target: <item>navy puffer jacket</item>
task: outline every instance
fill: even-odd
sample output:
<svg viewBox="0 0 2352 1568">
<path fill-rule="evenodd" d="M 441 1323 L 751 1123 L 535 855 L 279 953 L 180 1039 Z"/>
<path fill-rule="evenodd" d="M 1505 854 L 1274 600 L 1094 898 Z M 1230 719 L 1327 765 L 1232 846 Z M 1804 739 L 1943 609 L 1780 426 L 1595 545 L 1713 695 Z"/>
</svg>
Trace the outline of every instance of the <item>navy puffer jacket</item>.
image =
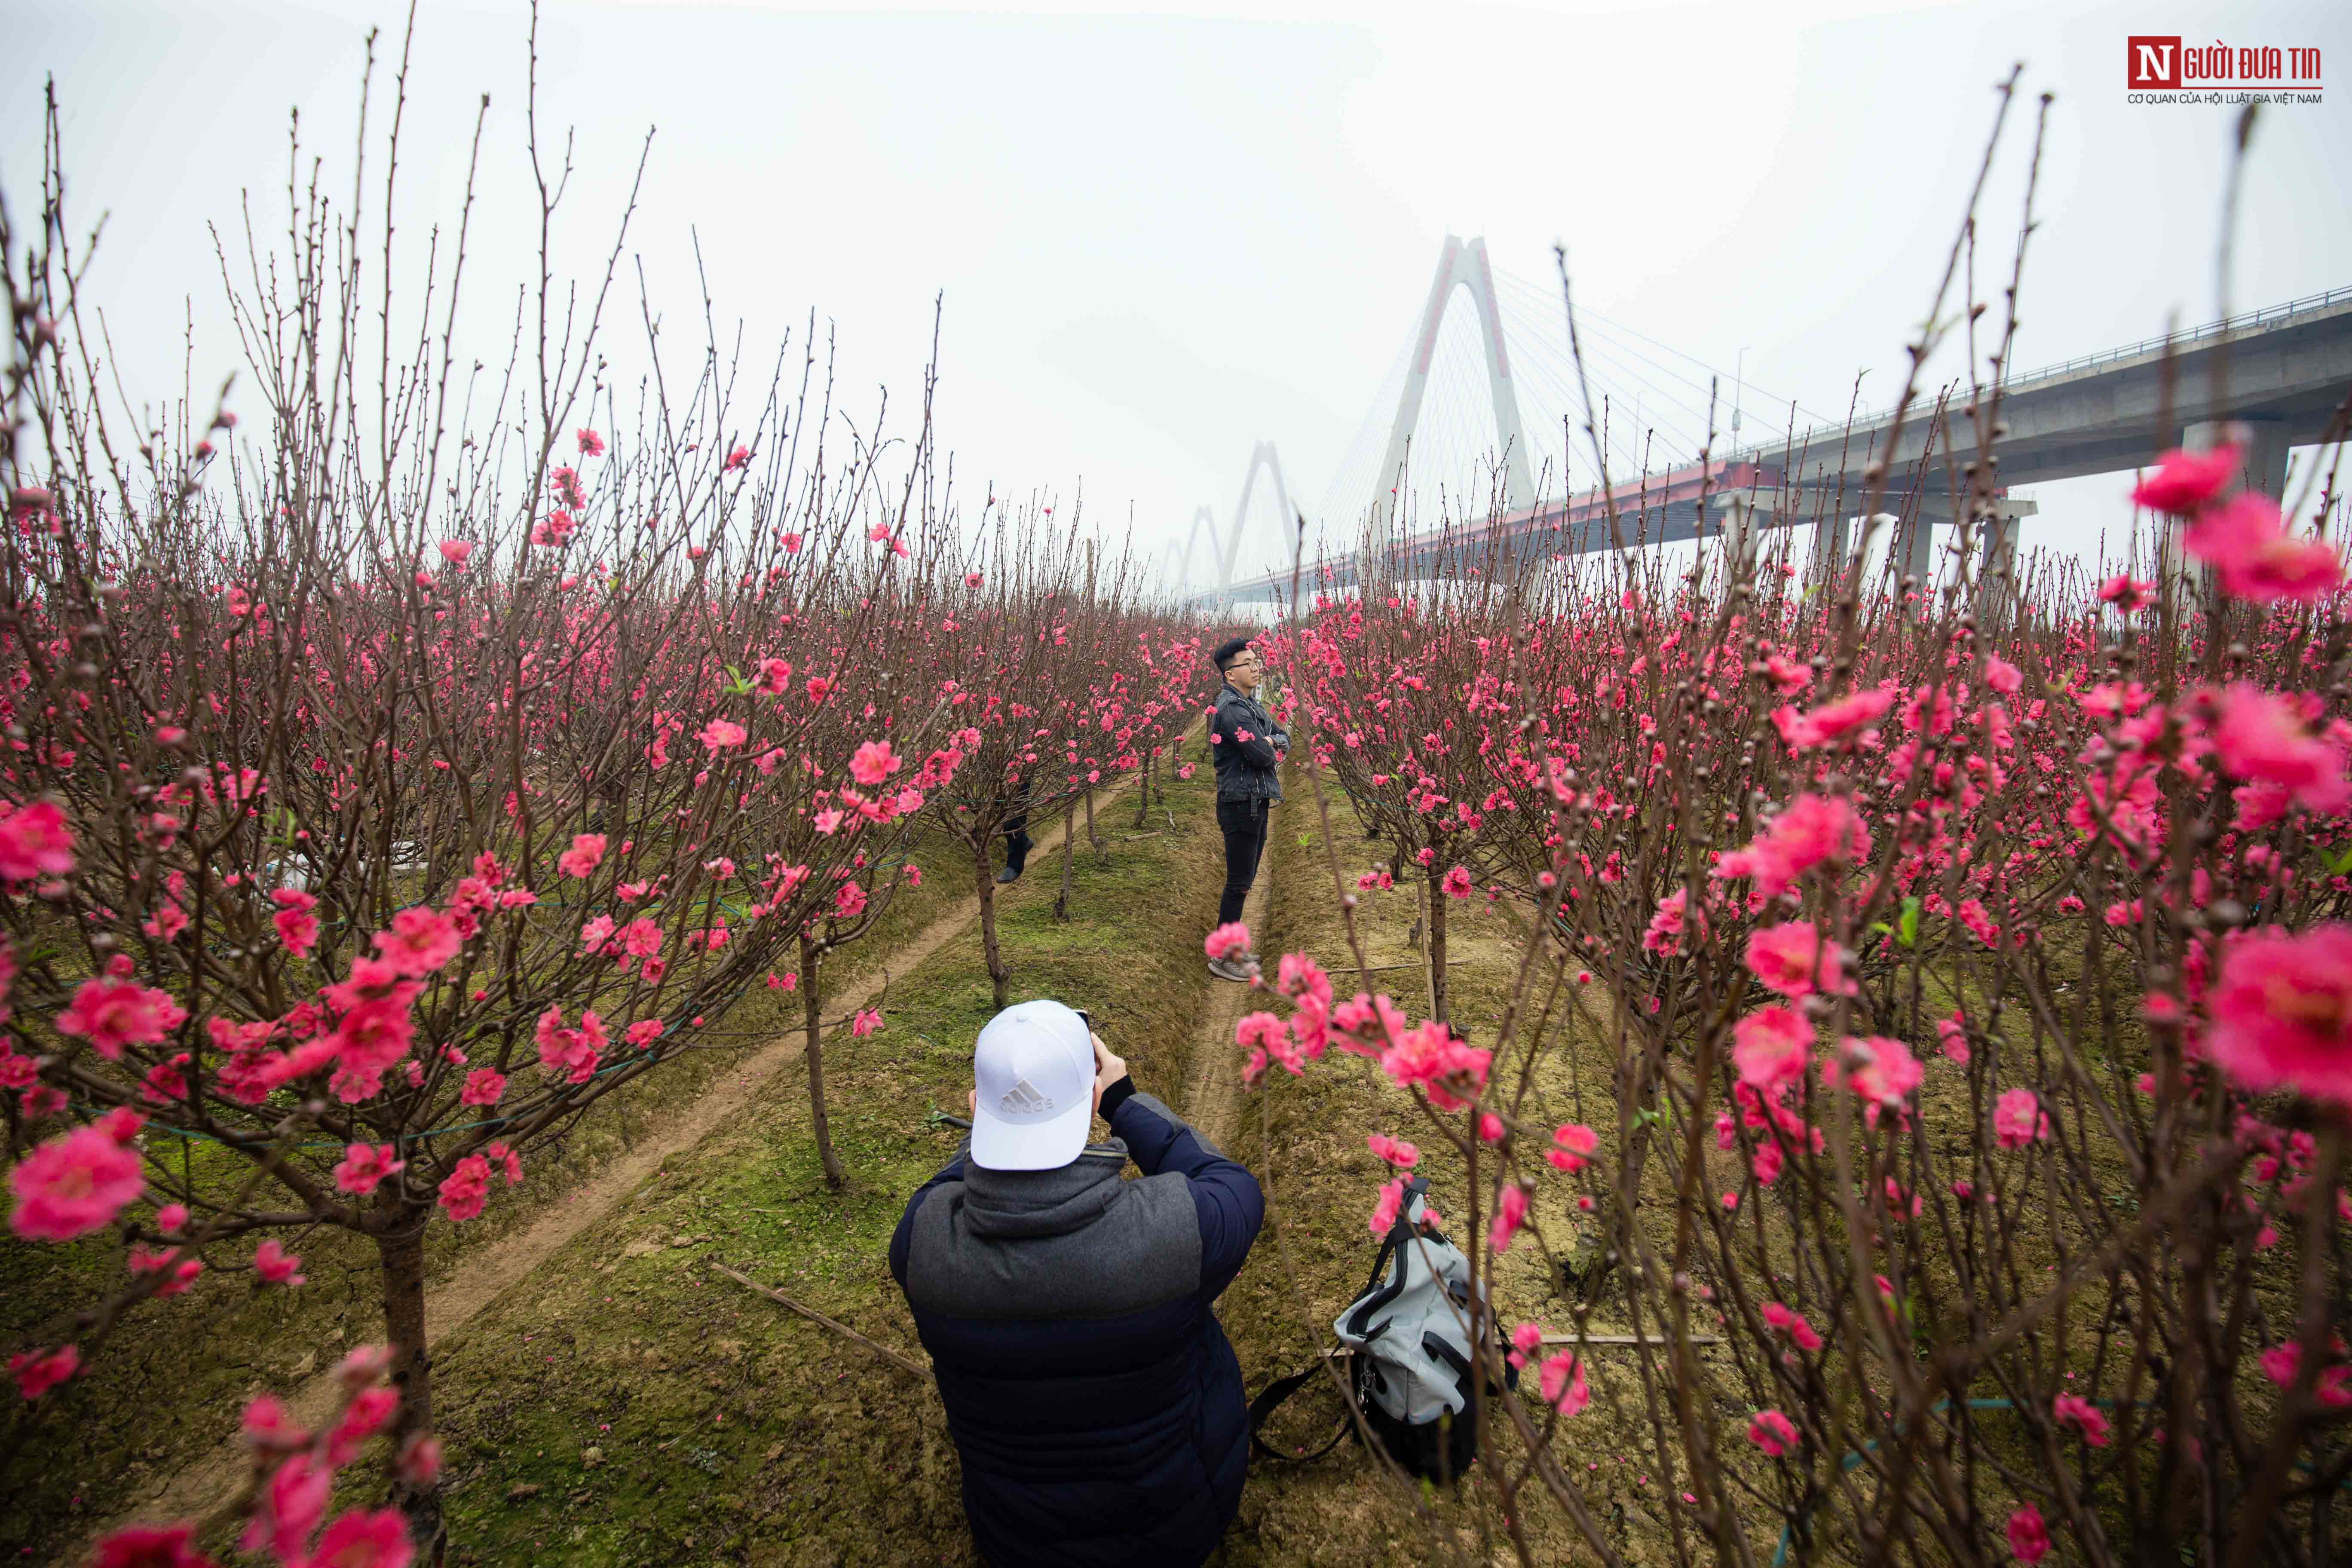
<svg viewBox="0 0 2352 1568">
<path fill-rule="evenodd" d="M 961 1154 L 911 1197 L 890 1245 L 890 1268 L 908 1297 L 961 1454 L 964 1506 L 979 1549 L 994 1568 L 1092 1568 L 1100 1564 L 1198 1565 L 1214 1547 L 1237 1509 L 1248 1453 L 1244 1394 L 1236 1358 L 1211 1309 L 1239 1270 L 1263 1220 L 1263 1194 L 1250 1173 L 1217 1152 L 1163 1104 L 1123 1080 L 1104 1095 L 1114 1139 L 1057 1171 L 1003 1173 L 970 1165 Z M 1130 1155 L 1144 1177 L 1121 1179 Z"/>
</svg>

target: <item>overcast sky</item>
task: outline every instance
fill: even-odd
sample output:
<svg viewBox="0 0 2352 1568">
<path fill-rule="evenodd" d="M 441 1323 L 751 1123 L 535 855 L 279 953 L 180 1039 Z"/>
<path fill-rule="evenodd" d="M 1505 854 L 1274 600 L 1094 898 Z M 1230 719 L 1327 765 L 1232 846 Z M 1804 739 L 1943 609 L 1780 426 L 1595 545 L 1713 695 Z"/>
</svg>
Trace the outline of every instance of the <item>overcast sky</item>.
<svg viewBox="0 0 2352 1568">
<path fill-rule="evenodd" d="M 1498 269 L 1542 283 L 1555 239 L 1567 243 L 1580 299 L 1614 322 L 1777 396 L 1841 410 L 1856 372 L 1884 397 L 1899 385 L 1904 333 L 1924 309 L 2009 64 L 2056 96 L 2022 313 L 2021 366 L 2089 353 L 2215 315 L 2214 250 L 2231 110 L 2125 102 L 2125 37 L 2190 22 L 2134 5 L 1870 4 L 1253 5 L 1250 16 L 1126 16 L 1080 4 L 1006 16 L 934 10 L 846 15 L 782 5 L 554 4 L 541 24 L 541 122 L 578 132 L 560 261 L 584 274 L 601 267 L 647 128 L 656 133 L 629 246 L 673 321 L 699 316 L 696 239 L 719 318 L 772 344 L 814 309 L 840 332 L 846 384 L 914 403 L 937 293 L 945 293 L 939 424 L 964 480 L 1055 492 L 1156 550 L 1208 502 L 1225 520 L 1255 442 L 1276 441 L 1296 498 L 1312 510 L 1341 468 L 1415 323 L 1444 237 L 1485 235 Z M 56 76 L 79 215 L 112 213 L 93 281 L 139 392 L 176 386 L 191 311 L 200 384 L 236 366 L 206 223 L 234 223 L 243 191 L 282 225 L 288 110 L 346 190 L 365 31 L 380 24 L 379 117 L 403 15 L 394 4 L 0 0 L 0 179 L 21 219 L 33 204 L 42 78 Z M 536 218 L 521 143 L 527 11 L 521 4 L 437 0 L 419 9 L 403 152 L 403 235 L 456 218 L 475 100 L 492 95 L 475 250 L 478 353 L 502 359 L 514 289 L 532 273 Z M 2352 283 L 2352 82 L 2320 105 L 2273 111 L 2257 136 L 2231 308 L 2249 309 Z M 2198 7 L 2198 38 L 2352 53 L 2343 5 L 2275 3 Z M 2046 486 L 2028 540 L 2080 550 L 2126 517 L 2115 481 Z M 1988 267 L 2008 263 L 2031 122 L 2027 101 L 1987 202 Z"/>
</svg>

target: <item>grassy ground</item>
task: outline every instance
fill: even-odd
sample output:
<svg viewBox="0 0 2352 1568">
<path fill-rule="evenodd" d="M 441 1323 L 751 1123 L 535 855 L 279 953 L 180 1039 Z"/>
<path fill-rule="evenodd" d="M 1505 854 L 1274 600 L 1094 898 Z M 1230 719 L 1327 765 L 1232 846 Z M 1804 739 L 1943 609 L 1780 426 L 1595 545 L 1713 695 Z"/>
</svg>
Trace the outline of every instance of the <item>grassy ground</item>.
<svg viewBox="0 0 2352 1568">
<path fill-rule="evenodd" d="M 287 1241 L 304 1258 L 305 1288 L 257 1289 L 250 1274 L 208 1274 L 183 1299 L 145 1306 L 82 1375 L 48 1396 L 65 1406 L 50 1413 L 41 1438 L 9 1470 L 0 1503 L 0 1555 L 36 1561 L 60 1555 L 89 1531 L 147 1498 L 166 1479 L 233 1435 L 245 1396 L 265 1388 L 282 1392 L 352 1344 L 382 1339 L 383 1321 L 373 1250 L 342 1231 L 316 1231 Z M 585 1181 L 674 1110 L 721 1086 L 746 1051 L 720 1048 L 690 1053 L 592 1110 L 559 1147 L 531 1160 L 527 1181 L 465 1226 L 436 1225 L 427 1230 L 428 1258 L 436 1280 L 571 1198 Z M 106 1233 L 64 1247 L 0 1238 L 0 1340 L 12 1343 L 59 1312 L 89 1301 L 121 1277 L 121 1247 Z M 943 841 L 924 844 L 915 858 L 933 870 L 920 889 L 902 889 L 875 933 L 846 956 L 842 986 L 966 894 L 971 874 L 954 864 L 955 847 Z M 713 1041 L 756 1046 L 797 1025 L 765 989 L 757 991 L 709 1031 Z"/>
<path fill-rule="evenodd" d="M 926 1122 L 933 1108 L 962 1112 L 972 1037 L 992 1011 L 974 931 L 894 982 L 887 1028 L 863 1042 L 839 1037 L 827 1051 L 834 1131 L 851 1182 L 837 1194 L 823 1184 L 805 1097 L 780 1079 L 773 1098 L 682 1156 L 444 1345 L 438 1370 L 455 1562 L 475 1563 L 737 1562 L 759 1563 L 948 1563 L 974 1561 L 961 1516 L 955 1454 L 930 1387 L 711 1271 L 723 1261 L 888 1345 L 914 1351 L 913 1327 L 886 1264 L 886 1243 L 908 1194 L 951 1155 L 961 1132 Z M 1170 793 L 1176 826 L 1139 838 L 1121 808 L 1102 823 L 1108 856 L 1076 856 L 1073 921 L 1051 919 L 1058 856 L 1032 863 L 1038 890 L 1004 912 L 1001 930 L 1019 995 L 1051 994 L 1085 1006 L 1148 1087 L 1177 1082 L 1204 997 L 1199 943 L 1212 919 L 1220 855 L 1206 773 Z"/>
</svg>

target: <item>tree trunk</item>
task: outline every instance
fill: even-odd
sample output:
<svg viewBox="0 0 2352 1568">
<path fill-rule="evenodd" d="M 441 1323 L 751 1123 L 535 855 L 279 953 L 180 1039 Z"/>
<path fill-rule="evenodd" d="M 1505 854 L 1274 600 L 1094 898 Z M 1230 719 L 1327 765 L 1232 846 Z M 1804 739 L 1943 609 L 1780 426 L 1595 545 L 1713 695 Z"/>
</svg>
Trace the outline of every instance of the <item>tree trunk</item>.
<svg viewBox="0 0 2352 1568">
<path fill-rule="evenodd" d="M 1061 874 L 1060 886 L 1054 910 L 1055 921 L 1067 922 L 1070 919 L 1070 897 L 1073 882 L 1074 824 L 1075 803 L 1066 804 L 1064 818 L 1064 840 L 1061 859 Z"/>
<path fill-rule="evenodd" d="M 1093 804 L 1094 790 L 1090 786 L 1084 794 L 1087 835 L 1091 847 L 1097 860 L 1102 858 L 1105 849 L 1105 844 L 1097 831 Z"/>
<path fill-rule="evenodd" d="M 995 879 L 985 839 L 974 850 L 980 920 L 986 968 L 992 982 L 994 1005 L 1000 1011 L 1009 1005 L 1009 974 L 1003 961 L 998 939 L 994 894 Z"/>
<path fill-rule="evenodd" d="M 397 1457 L 412 1435 L 430 1432 L 433 1425 L 429 1352 L 425 1338 L 424 1230 L 429 1210 L 405 1219 L 399 1229 L 377 1237 L 392 1383 L 400 1398 L 390 1429 L 392 1452 Z M 415 1486 L 400 1478 L 395 1468 L 390 1500 L 406 1518 L 410 1538 L 422 1563 L 439 1564 L 446 1542 L 437 1481 Z"/>
<path fill-rule="evenodd" d="M 1155 755 L 1147 752 L 1140 768 L 1138 792 L 1139 808 L 1135 826 L 1139 832 L 1147 826 Z"/>
<path fill-rule="evenodd" d="M 819 987 L 820 952 L 814 940 L 804 932 L 800 939 L 799 988 L 803 998 L 805 1039 L 804 1049 L 814 1134 L 828 1187 L 838 1192 L 845 1184 L 845 1173 L 830 1141 L 829 1123 L 824 1097 L 822 1045 L 822 1013 Z"/>
<path fill-rule="evenodd" d="M 1433 1018 L 1448 1023 L 1446 972 L 1446 919 L 1444 907 L 1448 897 L 1438 881 L 1432 878 L 1423 879 L 1427 893 L 1428 917 L 1428 960 Z"/>
</svg>

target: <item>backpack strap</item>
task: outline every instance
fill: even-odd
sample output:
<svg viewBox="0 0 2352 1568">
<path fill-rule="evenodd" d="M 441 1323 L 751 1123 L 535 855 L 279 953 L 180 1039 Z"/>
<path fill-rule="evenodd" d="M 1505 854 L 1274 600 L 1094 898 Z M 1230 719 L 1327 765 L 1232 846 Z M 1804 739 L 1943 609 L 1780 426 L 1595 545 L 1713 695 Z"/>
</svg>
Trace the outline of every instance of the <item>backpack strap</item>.
<svg viewBox="0 0 2352 1568">
<path fill-rule="evenodd" d="M 1381 1244 L 1365 1285 L 1355 1300 L 1349 1320 L 1349 1330 L 1360 1337 L 1373 1337 L 1370 1328 L 1370 1316 L 1393 1300 L 1403 1288 L 1406 1271 L 1400 1268 L 1395 1282 L 1384 1283 L 1382 1279 L 1398 1250 L 1411 1240 L 1416 1230 L 1410 1217 L 1413 1201 L 1426 1194 L 1427 1177 L 1416 1174 L 1406 1184 L 1397 1215 Z"/>
<path fill-rule="evenodd" d="M 1266 1442 L 1259 1433 L 1270 1414 L 1308 1381 L 1323 1372 L 1319 1356 L 1317 1363 L 1296 1373 L 1275 1380 L 1252 1401 L 1247 1411 L 1249 1437 L 1254 1447 L 1269 1458 L 1284 1463 L 1305 1464 L 1322 1458 L 1348 1435 L 1351 1422 L 1345 1415 L 1332 1436 L 1309 1453 L 1286 1454 Z"/>
</svg>

